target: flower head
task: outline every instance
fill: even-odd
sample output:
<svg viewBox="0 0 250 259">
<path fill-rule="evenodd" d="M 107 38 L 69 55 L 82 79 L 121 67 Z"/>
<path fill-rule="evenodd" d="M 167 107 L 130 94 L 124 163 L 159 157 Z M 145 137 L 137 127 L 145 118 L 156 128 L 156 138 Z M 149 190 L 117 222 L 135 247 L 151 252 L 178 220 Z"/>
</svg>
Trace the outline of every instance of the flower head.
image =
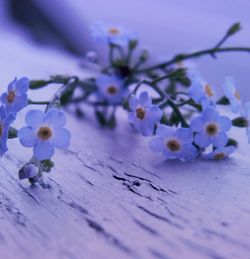
<svg viewBox="0 0 250 259">
<path fill-rule="evenodd" d="M 10 125 L 12 123 L 15 118 L 16 117 L 12 114 L 7 113 L 5 108 L 6 107 L 2 106 L 0 108 L 0 154 L 1 156 L 8 150 L 7 145 L 8 134 Z"/>
<path fill-rule="evenodd" d="M 202 115 L 197 117 L 191 121 L 191 122 L 190 126 L 193 132 L 197 133 L 195 136 L 194 140 L 197 145 L 203 148 L 205 148 L 211 144 L 218 148 L 225 146 L 228 140 L 228 138 L 226 134 L 227 131 L 229 131 L 232 125 L 231 121 L 228 117 L 224 116 L 220 116 L 218 111 L 211 107 L 210 107 L 203 111 Z"/>
<path fill-rule="evenodd" d="M 234 113 L 239 113 L 241 110 L 241 98 L 239 93 L 235 87 L 234 81 L 232 77 L 226 77 L 225 80 L 223 87 L 225 95 L 229 101 L 231 106 L 231 111 Z"/>
<path fill-rule="evenodd" d="M 98 88 L 98 90 L 97 94 L 99 98 L 100 99 L 106 101 L 111 104 L 118 104 L 122 102 L 127 92 L 124 86 L 122 79 L 118 78 L 119 77 L 106 75 L 103 74 L 96 79 L 96 84 Z"/>
<path fill-rule="evenodd" d="M 136 34 L 132 32 L 128 31 L 128 30 L 120 26 L 116 26 L 99 24 L 95 24 L 92 28 L 92 34 L 95 39 L 100 42 L 103 42 L 111 44 L 122 45 L 120 46 L 126 45 L 129 41 L 137 39 L 136 38 Z"/>
<path fill-rule="evenodd" d="M 33 147 L 34 157 L 40 161 L 49 159 L 53 156 L 55 147 L 57 148 L 64 149 L 69 146 L 70 139 L 70 135 L 69 131 L 64 128 L 66 123 L 66 119 L 65 114 L 61 111 L 54 109 L 46 113 L 39 110 L 31 110 L 26 114 L 25 121 L 27 125 L 19 130 L 18 135 L 20 143 L 26 147 Z"/>
<path fill-rule="evenodd" d="M 188 128 L 177 128 L 176 130 L 172 127 L 167 126 L 162 124 L 157 128 L 156 135 L 157 137 L 151 141 L 149 145 L 152 150 L 156 152 L 161 152 L 168 159 L 179 159 L 184 161 L 189 160 L 193 160 L 198 154 L 197 150 L 193 144 L 193 136 L 192 131 Z"/>
<path fill-rule="evenodd" d="M 191 77 L 192 84 L 191 85 L 188 92 L 190 97 L 197 103 L 202 105 L 202 108 L 205 109 L 210 106 L 213 106 L 214 104 L 213 98 L 214 94 L 213 88 L 202 79 L 201 78 L 199 75 L 195 74 L 194 75 L 196 76 Z"/>
<path fill-rule="evenodd" d="M 1 100 L 7 111 L 12 113 L 15 114 L 22 109 L 28 105 L 27 90 L 28 92 L 29 84 L 29 80 L 25 77 L 18 80 L 16 79 L 11 82 L 8 86 L 7 92 L 3 93 L 1 97 Z"/>
<path fill-rule="evenodd" d="M 162 116 L 162 112 L 160 108 L 156 105 L 152 105 L 152 101 L 147 92 L 142 92 L 138 98 L 135 96 L 133 94 L 129 100 L 129 104 L 131 111 L 129 114 L 129 121 L 134 127 L 137 130 L 144 136 L 149 136 L 153 134 L 155 125 L 159 122 Z"/>
<path fill-rule="evenodd" d="M 236 149 L 234 146 L 226 146 L 228 147 L 219 148 L 214 150 L 214 151 L 204 155 L 203 158 L 207 159 L 208 160 L 222 160 L 228 157 L 237 150 Z"/>
</svg>

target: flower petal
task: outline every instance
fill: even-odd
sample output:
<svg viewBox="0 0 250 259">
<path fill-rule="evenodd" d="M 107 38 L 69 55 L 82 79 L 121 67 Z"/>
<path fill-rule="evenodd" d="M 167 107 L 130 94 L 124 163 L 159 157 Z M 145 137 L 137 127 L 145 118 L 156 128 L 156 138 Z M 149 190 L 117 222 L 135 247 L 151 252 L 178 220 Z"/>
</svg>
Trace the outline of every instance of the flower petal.
<svg viewBox="0 0 250 259">
<path fill-rule="evenodd" d="M 191 122 L 190 126 L 193 132 L 198 132 L 202 130 L 203 128 L 203 121 L 202 116 L 197 116 L 199 117 L 194 118 Z"/>
<path fill-rule="evenodd" d="M 220 133 L 218 133 L 212 140 L 213 145 L 218 148 L 223 147 L 227 144 L 228 140 L 228 138 L 226 134 L 227 133 L 222 132 Z"/>
<path fill-rule="evenodd" d="M 177 129 L 177 130 L 175 135 L 178 140 L 183 144 L 188 144 L 193 142 L 193 135 L 190 129 L 188 128 L 181 128 Z"/>
<path fill-rule="evenodd" d="M 161 152 L 165 149 L 164 140 L 161 138 L 158 137 L 153 139 L 149 142 L 149 147 L 155 152 Z"/>
<path fill-rule="evenodd" d="M 175 131 L 173 127 L 168 126 L 161 124 L 157 127 L 156 134 L 158 136 L 160 136 L 164 138 L 168 138 L 172 137 L 175 133 Z"/>
<path fill-rule="evenodd" d="M 25 120 L 26 124 L 34 129 L 38 128 L 39 127 L 44 123 L 45 113 L 40 110 L 31 110 L 29 111 L 28 111 L 25 117 Z"/>
<path fill-rule="evenodd" d="M 45 123 L 53 127 L 54 128 L 58 128 L 63 127 L 66 123 L 66 118 L 65 114 L 61 111 L 56 109 L 53 109 L 48 112 L 45 118 Z"/>
<path fill-rule="evenodd" d="M 53 134 L 50 141 L 52 145 L 56 146 L 55 147 L 64 149 L 68 147 L 70 143 L 70 137 L 71 137 L 70 133 L 67 129 L 61 128 L 60 128 L 53 131 Z"/>
<path fill-rule="evenodd" d="M 162 110 L 157 106 L 155 105 L 151 106 L 147 111 L 147 117 L 148 121 L 154 124 L 160 121 L 161 118 L 163 114 Z"/>
<path fill-rule="evenodd" d="M 203 132 L 200 132 L 196 134 L 194 140 L 197 145 L 201 147 L 206 148 L 208 145 L 209 147 L 210 142 L 210 138 Z"/>
<path fill-rule="evenodd" d="M 232 123 L 230 119 L 228 117 L 224 116 L 220 116 L 220 117 L 217 123 L 218 123 L 219 127 L 221 132 L 225 132 L 229 130 L 230 130 L 231 126 L 232 128 Z"/>
<path fill-rule="evenodd" d="M 54 146 L 48 141 L 40 141 L 34 146 L 33 150 L 35 158 L 41 161 L 49 159 L 53 156 L 54 152 Z"/>
<path fill-rule="evenodd" d="M 30 147 L 34 146 L 37 140 L 37 137 L 34 131 L 31 127 L 24 127 L 20 129 L 18 133 L 19 140 L 22 145 L 26 147 Z"/>
<path fill-rule="evenodd" d="M 219 112 L 213 108 L 211 107 L 207 108 L 203 113 L 203 118 L 205 121 L 212 122 L 210 121 L 215 122 L 216 122 L 219 117 Z"/>
<path fill-rule="evenodd" d="M 29 79 L 25 77 L 24 77 L 20 79 L 16 82 L 16 91 L 19 93 L 26 93 L 28 91 L 29 85 Z"/>
<path fill-rule="evenodd" d="M 132 95 L 129 100 L 129 107 L 133 110 L 135 110 L 139 104 L 139 102 L 136 96 L 134 95 Z"/>
<path fill-rule="evenodd" d="M 139 101 L 140 103 L 143 107 L 147 107 L 151 105 L 152 103 L 151 98 L 150 98 L 148 93 L 145 91 L 141 93 L 139 97 Z"/>
</svg>

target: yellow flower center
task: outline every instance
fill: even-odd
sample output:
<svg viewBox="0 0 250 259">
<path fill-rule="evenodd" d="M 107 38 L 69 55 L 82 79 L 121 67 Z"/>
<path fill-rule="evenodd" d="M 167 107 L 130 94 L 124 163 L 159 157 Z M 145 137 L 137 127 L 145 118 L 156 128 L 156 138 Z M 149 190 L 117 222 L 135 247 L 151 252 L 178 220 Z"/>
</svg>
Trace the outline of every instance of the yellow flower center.
<svg viewBox="0 0 250 259">
<path fill-rule="evenodd" d="M 180 143 L 176 140 L 175 139 L 171 139 L 167 141 L 166 145 L 169 150 L 175 152 L 175 151 L 179 151 L 181 147 Z"/>
<path fill-rule="evenodd" d="M 206 93 L 208 97 L 212 97 L 214 94 L 213 90 L 211 86 L 207 84 L 206 86 L 205 84 L 205 88 L 204 88 Z"/>
<path fill-rule="evenodd" d="M 211 123 L 207 125 L 206 128 L 206 132 L 209 136 L 213 136 L 217 134 L 218 132 L 218 126 L 216 124 L 212 123 Z"/>
<path fill-rule="evenodd" d="M 16 95 L 15 91 L 10 91 L 8 94 L 7 99 L 9 103 L 12 103 L 14 100 L 16 96 Z"/>
<path fill-rule="evenodd" d="M 234 95 L 236 98 L 237 99 L 240 101 L 241 99 L 240 93 L 236 90 L 234 94 Z"/>
<path fill-rule="evenodd" d="M 110 28 L 108 31 L 110 34 L 115 35 L 119 34 L 119 29 L 115 28 Z"/>
<path fill-rule="evenodd" d="M 117 87 L 115 86 L 110 86 L 107 88 L 107 92 L 112 95 L 116 94 L 118 91 Z"/>
<path fill-rule="evenodd" d="M 141 108 L 137 108 L 136 110 L 136 114 L 137 118 L 143 120 L 144 119 L 146 114 L 144 109 L 140 107 Z"/>
<path fill-rule="evenodd" d="M 40 127 L 38 131 L 38 137 L 43 140 L 48 140 L 52 135 L 52 130 L 50 128 L 45 126 L 46 127 Z"/>
<path fill-rule="evenodd" d="M 225 158 L 225 153 L 221 152 L 222 153 L 216 153 L 218 154 L 214 155 L 214 159 L 217 160 L 221 160 Z"/>
</svg>

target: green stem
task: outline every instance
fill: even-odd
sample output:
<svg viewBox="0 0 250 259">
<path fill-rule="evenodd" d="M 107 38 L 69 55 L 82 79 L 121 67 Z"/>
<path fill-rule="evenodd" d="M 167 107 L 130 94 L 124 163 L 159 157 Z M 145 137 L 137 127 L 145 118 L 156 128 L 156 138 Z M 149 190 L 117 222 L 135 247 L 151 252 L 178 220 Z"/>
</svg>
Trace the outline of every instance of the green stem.
<svg viewBox="0 0 250 259">
<path fill-rule="evenodd" d="M 212 48 L 203 50 L 188 54 L 181 54 L 176 56 L 170 60 L 153 66 L 140 70 L 137 71 L 137 73 L 144 73 L 153 70 L 166 67 L 174 64 L 177 62 L 183 61 L 189 59 L 199 57 L 205 55 L 211 55 L 216 53 L 227 52 L 250 52 L 250 48 L 246 47 L 227 47 L 223 48 Z"/>
<path fill-rule="evenodd" d="M 47 101 L 36 101 L 28 100 L 28 103 L 31 105 L 47 105 L 50 103 Z"/>
</svg>

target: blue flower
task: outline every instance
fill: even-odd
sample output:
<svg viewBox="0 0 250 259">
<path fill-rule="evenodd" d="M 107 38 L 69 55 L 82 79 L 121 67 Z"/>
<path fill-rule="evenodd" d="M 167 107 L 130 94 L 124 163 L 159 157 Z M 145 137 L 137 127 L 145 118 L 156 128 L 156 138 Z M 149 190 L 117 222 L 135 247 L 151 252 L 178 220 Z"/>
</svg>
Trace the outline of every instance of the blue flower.
<svg viewBox="0 0 250 259">
<path fill-rule="evenodd" d="M 250 102 L 246 102 L 248 103 L 245 103 L 243 108 L 242 111 L 242 116 L 245 117 L 246 121 L 246 133 L 248 138 L 248 142 L 250 145 Z"/>
<path fill-rule="evenodd" d="M 122 103 L 123 100 L 127 93 L 127 92 L 124 85 L 123 80 L 115 76 L 111 76 L 103 74 L 97 78 L 96 81 L 97 89 L 98 87 L 97 95 L 99 99 L 107 102 L 111 104 L 118 104 Z"/>
<path fill-rule="evenodd" d="M 234 113 L 239 113 L 241 110 L 241 98 L 239 93 L 235 87 L 234 81 L 232 77 L 226 77 L 223 86 L 224 91 L 225 95 L 229 101 L 231 106 L 231 111 Z"/>
<path fill-rule="evenodd" d="M 232 125 L 231 121 L 228 117 L 224 116 L 220 116 L 218 111 L 211 107 L 210 107 L 203 111 L 202 115 L 197 117 L 191 121 L 190 128 L 196 133 L 194 140 L 197 145 L 203 148 L 205 148 L 211 144 L 218 148 L 225 146 L 228 140 L 228 138 L 225 132 L 229 131 Z"/>
<path fill-rule="evenodd" d="M 156 152 L 161 152 L 168 159 L 179 159 L 183 161 L 192 160 L 197 156 L 198 152 L 194 145 L 192 145 L 193 141 L 193 136 L 192 131 L 188 128 L 177 128 L 176 130 L 172 127 L 167 126 L 162 124 L 157 128 L 156 135 L 157 137 L 151 141 L 149 145 L 152 150 Z"/>
<path fill-rule="evenodd" d="M 33 164 L 26 164 L 19 172 L 19 179 L 22 180 L 28 178 L 33 178 L 37 176 L 38 176 L 39 172 L 39 168 Z"/>
<path fill-rule="evenodd" d="M 2 106 L 0 108 L 0 156 L 1 156 L 8 150 L 7 145 L 8 134 L 10 125 L 14 120 L 15 118 L 16 117 L 12 114 L 7 113 L 5 108 L 6 107 Z"/>
<path fill-rule="evenodd" d="M 234 146 L 226 146 L 228 147 L 218 148 L 220 149 L 215 149 L 214 151 L 207 154 L 203 155 L 203 158 L 209 160 L 220 160 L 224 159 L 228 157 L 237 150 L 236 149 Z"/>
<path fill-rule="evenodd" d="M 189 96 L 197 103 L 202 105 L 202 108 L 205 109 L 210 106 L 214 106 L 214 100 L 212 99 L 214 95 L 214 92 L 211 86 L 206 83 L 198 74 L 194 73 L 192 77 L 190 78 L 192 83 L 188 91 Z"/>
<path fill-rule="evenodd" d="M 26 147 L 33 147 L 34 157 L 40 161 L 49 159 L 53 156 L 55 147 L 57 148 L 64 149 L 69 146 L 70 139 L 70 135 L 69 131 L 64 128 L 66 123 L 66 119 L 65 114 L 61 111 L 54 109 L 46 113 L 39 110 L 32 110 L 27 113 L 25 119 L 27 126 L 20 129 L 18 133 L 18 136 L 21 144 Z"/>
<path fill-rule="evenodd" d="M 136 34 L 132 32 L 131 32 L 124 28 L 120 26 L 112 26 L 100 24 L 95 24 L 92 28 L 92 34 L 96 41 L 112 44 L 120 45 L 121 46 L 126 45 L 129 41 L 137 39 L 136 38 Z"/>
<path fill-rule="evenodd" d="M 3 93 L 1 97 L 1 100 L 5 107 L 8 112 L 15 114 L 22 109 L 28 105 L 27 90 L 28 92 L 29 84 L 29 80 L 25 77 L 18 80 L 16 79 L 9 84 L 8 87 L 7 92 Z"/>
<path fill-rule="evenodd" d="M 152 105 L 152 101 L 147 92 L 142 92 L 138 98 L 135 96 L 133 94 L 129 100 L 129 105 L 131 110 L 132 110 L 129 114 L 129 121 L 133 126 L 136 130 L 137 130 L 144 136 L 149 136 L 153 134 L 155 125 L 159 122 L 163 114 L 161 110 L 158 106 L 154 105 Z"/>
</svg>

